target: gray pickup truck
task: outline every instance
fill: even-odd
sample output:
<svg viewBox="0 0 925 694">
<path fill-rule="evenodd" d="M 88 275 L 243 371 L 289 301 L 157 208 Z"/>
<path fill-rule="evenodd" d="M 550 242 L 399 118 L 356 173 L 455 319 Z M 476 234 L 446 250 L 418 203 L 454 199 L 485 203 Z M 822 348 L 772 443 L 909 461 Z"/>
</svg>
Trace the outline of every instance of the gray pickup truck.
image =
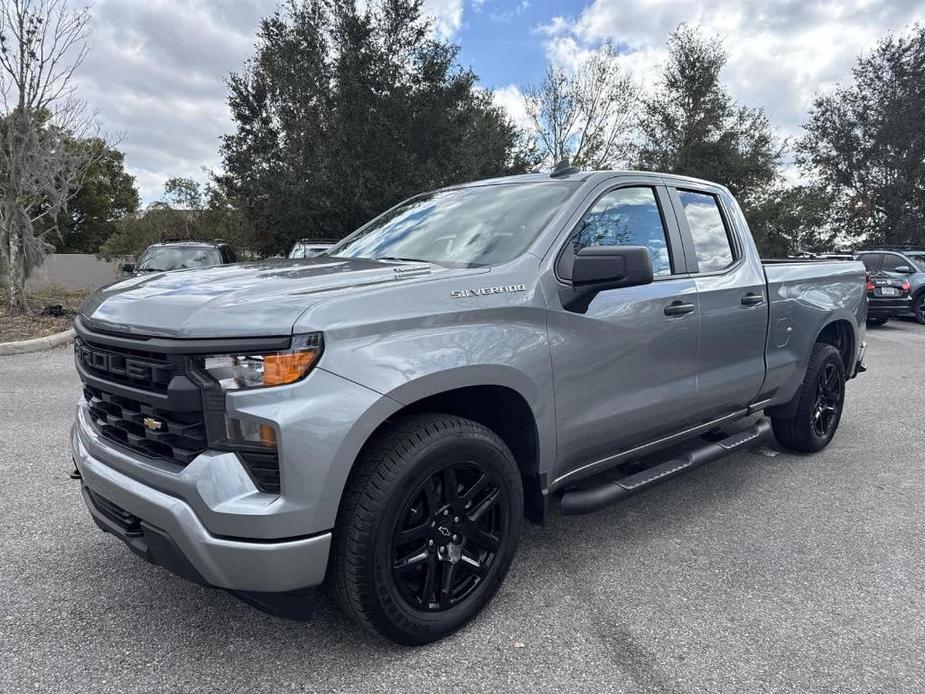
<svg viewBox="0 0 925 694">
<path fill-rule="evenodd" d="M 304 619 L 311 615 L 312 589 L 327 579 L 345 612 L 373 632 L 405 645 L 431 642 L 464 625 L 492 598 L 512 563 L 524 517 L 540 523 L 553 505 L 565 513 L 587 513 L 772 434 L 786 448 L 809 452 L 826 447 L 839 425 L 847 381 L 862 370 L 866 311 L 864 266 L 854 261 L 762 263 L 736 201 L 723 186 L 681 177 L 633 172 L 582 172 L 571 169 L 484 181 L 421 194 L 381 214 L 319 258 L 213 267 L 133 277 L 105 287 L 85 302 L 76 321 L 75 362 L 84 387 L 70 441 L 86 504 L 99 527 L 123 540 L 135 553 L 197 583 L 224 589 L 273 614 Z M 771 420 L 749 420 L 719 434 L 723 426 L 763 411 Z M 685 452 L 663 460 L 685 440 Z"/>
</svg>

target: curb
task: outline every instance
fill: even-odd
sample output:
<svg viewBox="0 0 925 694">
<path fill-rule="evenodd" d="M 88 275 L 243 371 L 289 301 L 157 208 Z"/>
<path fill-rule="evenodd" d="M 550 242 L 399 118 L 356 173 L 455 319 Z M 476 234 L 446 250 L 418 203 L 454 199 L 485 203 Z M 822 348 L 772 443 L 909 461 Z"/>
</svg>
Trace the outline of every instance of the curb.
<svg viewBox="0 0 925 694">
<path fill-rule="evenodd" d="M 27 340 L 0 343 L 0 356 L 6 356 L 36 352 L 48 350 L 63 345 L 70 343 L 75 338 L 75 329 L 71 329 L 51 335 Z"/>
</svg>

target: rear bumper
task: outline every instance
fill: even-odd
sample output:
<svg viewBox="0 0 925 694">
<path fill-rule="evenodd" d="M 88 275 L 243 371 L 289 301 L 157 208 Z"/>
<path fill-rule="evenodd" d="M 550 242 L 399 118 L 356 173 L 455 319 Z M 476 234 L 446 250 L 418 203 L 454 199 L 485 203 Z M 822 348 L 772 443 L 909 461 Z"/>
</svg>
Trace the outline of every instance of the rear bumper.
<svg viewBox="0 0 925 694">
<path fill-rule="evenodd" d="M 908 313 L 912 311 L 912 301 L 910 297 L 896 298 L 868 298 L 868 316 L 878 318 L 888 318 L 897 317 Z"/>
<path fill-rule="evenodd" d="M 319 533 L 311 536 L 280 540 L 252 540 L 214 535 L 208 531 L 190 505 L 184 501 L 126 475 L 94 457 L 78 433 L 82 423 L 79 417 L 72 433 L 72 452 L 84 486 L 84 497 L 91 515 L 100 527 L 123 541 L 138 555 L 196 583 L 236 591 L 263 593 L 284 593 L 301 590 L 320 584 L 324 579 L 331 542 L 331 532 Z"/>
</svg>

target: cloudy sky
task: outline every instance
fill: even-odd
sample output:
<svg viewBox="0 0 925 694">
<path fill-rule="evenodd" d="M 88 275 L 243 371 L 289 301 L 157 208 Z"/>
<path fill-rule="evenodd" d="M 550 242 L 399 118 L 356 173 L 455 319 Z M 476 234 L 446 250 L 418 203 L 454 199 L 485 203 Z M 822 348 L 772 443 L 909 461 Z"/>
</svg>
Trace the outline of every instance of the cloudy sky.
<svg viewBox="0 0 925 694">
<path fill-rule="evenodd" d="M 880 36 L 925 20 L 923 0 L 742 0 L 738 2 L 666 0 L 424 0 L 439 32 L 461 45 L 461 62 L 472 67 L 516 120 L 522 118 L 521 87 L 539 80 L 549 60 L 568 65 L 609 38 L 619 45 L 625 65 L 644 86 L 651 86 L 664 55 L 664 43 L 668 33 L 682 21 L 723 37 L 730 59 L 723 76 L 739 103 L 766 107 L 782 136 L 797 135 L 813 95 L 847 78 L 857 55 L 870 50 Z M 164 179 L 176 175 L 203 178 L 202 167 L 219 167 L 219 137 L 233 129 L 225 103 L 225 76 L 240 69 L 252 51 L 259 18 L 272 12 L 276 0 L 98 0 L 94 5 L 93 49 L 80 74 L 81 94 L 98 113 L 108 132 L 122 135 L 121 147 L 146 203 L 158 198 Z"/>
</svg>

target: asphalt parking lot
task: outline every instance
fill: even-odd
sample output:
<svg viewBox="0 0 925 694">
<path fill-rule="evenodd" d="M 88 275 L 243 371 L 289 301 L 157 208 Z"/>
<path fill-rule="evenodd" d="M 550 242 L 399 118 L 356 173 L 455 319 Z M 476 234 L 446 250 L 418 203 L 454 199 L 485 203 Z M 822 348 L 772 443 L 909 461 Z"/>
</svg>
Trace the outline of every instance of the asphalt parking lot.
<svg viewBox="0 0 925 694">
<path fill-rule="evenodd" d="M 415 650 L 380 643 L 352 626 L 324 596 L 312 624 L 291 623 L 261 614 L 225 594 L 191 585 L 139 560 L 91 522 L 70 471 L 67 437 L 79 388 L 68 348 L 0 360 L 0 692 L 436 692 L 923 692 L 925 683 L 925 328 L 905 321 L 868 331 L 870 370 L 851 383 L 841 429 L 827 451 L 804 457 L 768 451 L 742 452 L 599 513 L 579 518 L 554 517 L 545 529 L 528 527 L 511 574 L 488 609 L 471 626 L 442 642 Z"/>
</svg>

